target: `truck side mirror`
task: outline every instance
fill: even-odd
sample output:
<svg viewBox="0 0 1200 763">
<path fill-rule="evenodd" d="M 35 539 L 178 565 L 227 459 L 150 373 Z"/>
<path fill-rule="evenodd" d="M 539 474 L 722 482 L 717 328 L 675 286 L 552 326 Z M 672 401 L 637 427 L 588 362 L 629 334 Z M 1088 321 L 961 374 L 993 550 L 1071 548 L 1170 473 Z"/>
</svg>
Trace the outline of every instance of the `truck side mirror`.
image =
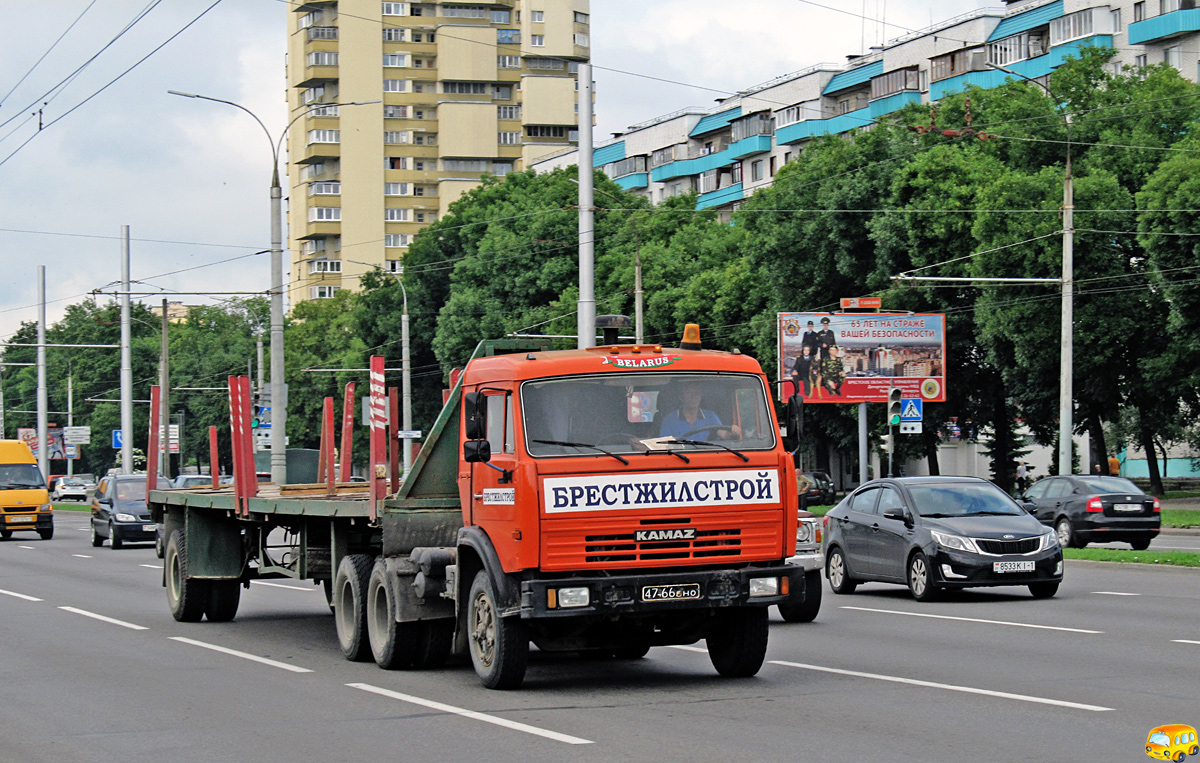
<svg viewBox="0 0 1200 763">
<path fill-rule="evenodd" d="M 463 444 L 463 451 L 464 461 L 469 463 L 478 462 L 487 463 L 491 458 L 491 448 L 489 440 L 479 439 L 469 440 Z"/>
<path fill-rule="evenodd" d="M 463 413 L 466 439 L 471 440 L 480 440 L 486 437 L 487 400 L 485 394 L 481 392 L 464 393 L 464 404 Z"/>
</svg>

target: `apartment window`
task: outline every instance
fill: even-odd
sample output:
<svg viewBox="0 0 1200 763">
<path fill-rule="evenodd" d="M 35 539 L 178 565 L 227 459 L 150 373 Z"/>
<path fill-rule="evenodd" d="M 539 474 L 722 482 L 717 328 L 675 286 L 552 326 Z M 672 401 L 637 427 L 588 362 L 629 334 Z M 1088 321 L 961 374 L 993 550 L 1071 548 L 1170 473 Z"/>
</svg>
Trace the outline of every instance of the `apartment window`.
<svg viewBox="0 0 1200 763">
<path fill-rule="evenodd" d="M 1110 11 L 1110 23 L 1112 34 L 1118 34 L 1123 31 L 1121 13 L 1121 9 L 1115 9 Z"/>
<path fill-rule="evenodd" d="M 301 165 L 301 176 L 302 180 L 309 180 L 324 173 L 326 164 L 323 162 L 318 162 L 310 164 Z"/>
<path fill-rule="evenodd" d="M 309 116 L 316 117 L 339 117 L 339 106 L 335 105 L 330 105 L 328 106 L 321 106 L 312 108 L 309 112 Z"/>
<path fill-rule="evenodd" d="M 796 123 L 802 121 L 803 110 L 801 106 L 797 105 L 782 110 L 776 113 L 775 119 L 778 126 L 783 126 Z"/>
<path fill-rule="evenodd" d="M 468 18 L 477 18 L 481 19 L 489 17 L 489 12 L 487 8 L 483 6 L 461 5 L 443 5 L 441 14 L 445 17 Z"/>
<path fill-rule="evenodd" d="M 412 34 L 412 42 L 421 43 L 421 42 L 430 43 L 434 43 L 436 39 L 436 33 L 432 31 L 423 32 L 415 31 Z"/>
<path fill-rule="evenodd" d="M 979 48 L 963 50 L 937 57 L 931 59 L 930 78 L 934 81 L 938 81 L 959 75 L 982 68 L 982 61 L 975 61 L 981 52 Z"/>
<path fill-rule="evenodd" d="M 409 80 L 391 79 L 383 79 L 383 92 L 407 92 L 408 90 Z"/>
<path fill-rule="evenodd" d="M 517 105 L 501 105 L 497 107 L 498 111 L 498 119 L 505 120 L 513 120 L 521 118 L 521 106 Z"/>
<path fill-rule="evenodd" d="M 503 177 L 513 170 L 513 162 L 493 162 L 491 172 L 498 177 Z"/>
<path fill-rule="evenodd" d="M 705 172 L 700 175 L 699 182 L 699 193 L 707 193 L 718 189 L 719 174 L 719 170 L 714 169 Z"/>
<path fill-rule="evenodd" d="M 383 54 L 383 67 L 406 67 L 408 64 L 408 58 L 406 54 Z"/>
<path fill-rule="evenodd" d="M 385 170 L 409 170 L 409 162 L 408 157 L 385 157 L 384 162 L 384 166 Z"/>
<path fill-rule="evenodd" d="M 1133 22 L 1144 21 L 1146 17 L 1145 2 L 1136 2 L 1133 6 Z"/>
<path fill-rule="evenodd" d="M 637 173 L 643 173 L 647 171 L 647 156 L 631 156 L 607 166 L 605 172 L 612 178 L 618 178 Z"/>
<path fill-rule="evenodd" d="M 400 260 L 390 259 L 385 260 L 385 270 L 390 273 L 399 274 L 403 274 L 404 270 Z"/>
<path fill-rule="evenodd" d="M 436 109 L 416 109 L 413 113 L 415 119 L 422 120 L 432 120 L 436 119 Z"/>
<path fill-rule="evenodd" d="M 741 183 L 743 179 L 742 166 L 742 162 L 738 162 L 732 165 L 732 181 L 734 185 Z"/>
<path fill-rule="evenodd" d="M 313 11 L 300 17 L 298 21 L 298 27 L 301 29 L 309 28 L 319 23 L 322 19 L 322 11 Z"/>
<path fill-rule="evenodd" d="M 385 222 L 406 222 L 410 221 L 411 210 L 404 208 L 389 208 L 385 210 Z"/>
<path fill-rule="evenodd" d="M 498 133 L 498 141 L 500 145 L 519 145 L 521 141 L 521 132 L 502 131 Z"/>
<path fill-rule="evenodd" d="M 774 124 L 770 112 L 761 112 L 732 122 L 732 140 L 737 141 L 759 135 L 771 135 L 774 130 Z"/>
<path fill-rule="evenodd" d="M 315 299 L 327 299 L 332 298 L 337 291 L 340 291 L 341 287 L 337 286 L 314 286 L 310 287 L 310 298 Z"/>
<path fill-rule="evenodd" d="M 308 196 L 321 195 L 340 195 L 340 181 L 328 181 L 326 182 L 314 182 L 309 184 Z"/>
<path fill-rule="evenodd" d="M 342 264 L 340 260 L 316 260 L 309 262 L 309 274 L 328 273 L 338 273 L 342 272 Z"/>
<path fill-rule="evenodd" d="M 988 45 L 988 61 L 994 64 L 1002 65 L 1046 54 L 1046 26 L 1038 29 L 1004 38 Z"/>
<path fill-rule="evenodd" d="M 492 24 L 501 24 L 506 25 L 511 23 L 511 12 L 507 10 L 492 10 L 490 13 L 490 20 Z"/>
<path fill-rule="evenodd" d="M 326 245 L 325 239 L 314 239 L 312 240 L 307 240 L 302 242 L 301 249 L 303 255 L 308 256 L 325 251 Z"/>
<path fill-rule="evenodd" d="M 382 31 L 382 39 L 386 42 L 404 42 L 408 41 L 408 30 L 401 28 L 385 28 Z"/>
<path fill-rule="evenodd" d="M 382 5 L 382 15 L 405 16 L 409 15 L 409 4 L 401 2 L 384 2 Z"/>
<path fill-rule="evenodd" d="M 385 182 L 384 187 L 385 196 L 405 196 L 410 195 L 410 184 L 398 182 Z"/>
<path fill-rule="evenodd" d="M 870 98 L 875 99 L 901 92 L 919 90 L 919 76 L 917 67 L 909 67 L 888 72 L 872 79 Z"/>
<path fill-rule="evenodd" d="M 661 149 L 655 150 L 652 155 L 651 162 L 651 167 L 657 167 L 675 161 L 675 145 Z"/>
<path fill-rule="evenodd" d="M 544 11 L 535 10 L 530 12 L 530 21 L 534 23 L 544 23 Z"/>
<path fill-rule="evenodd" d="M 532 47 L 545 47 L 545 39 L 544 35 L 530 35 L 530 43 Z"/>
<path fill-rule="evenodd" d="M 574 45 L 582 47 L 590 47 L 590 38 L 588 34 L 584 33 L 574 33 Z"/>
<path fill-rule="evenodd" d="M 1165 14 L 1180 10 L 1181 6 L 1180 0 L 1161 0 L 1160 14 Z"/>
<path fill-rule="evenodd" d="M 574 19 L 575 23 L 582 24 L 590 24 L 590 19 L 589 14 L 581 12 L 576 11 L 574 14 Z"/>
<path fill-rule="evenodd" d="M 573 74 L 578 74 L 579 70 L 579 62 L 575 61 L 569 61 L 567 67 L 568 73 Z"/>
<path fill-rule="evenodd" d="M 384 131 L 384 145 L 402 145 L 412 143 L 412 133 L 409 131 Z"/>
<path fill-rule="evenodd" d="M 530 57 L 525 60 L 526 67 L 532 70 L 552 70 L 561 71 L 564 66 L 564 59 L 539 57 Z"/>
<path fill-rule="evenodd" d="M 409 114 L 409 107 L 404 105 L 384 105 L 383 109 L 385 118 L 408 118 Z"/>
<path fill-rule="evenodd" d="M 308 144 L 329 143 L 340 143 L 340 130 L 318 129 L 313 129 L 308 132 Z"/>
<path fill-rule="evenodd" d="M 385 234 L 385 248 L 393 248 L 406 247 L 409 245 L 411 237 L 410 234 Z"/>
<path fill-rule="evenodd" d="M 762 160 L 756 160 L 751 163 L 751 182 L 757 182 L 763 180 L 763 164 Z"/>
<path fill-rule="evenodd" d="M 466 82 L 446 81 L 442 83 L 443 93 L 448 94 L 477 94 L 482 95 L 488 93 L 488 87 L 487 83 L 477 82 Z"/>
<path fill-rule="evenodd" d="M 305 89 L 302 93 L 303 102 L 307 105 L 315 102 L 321 99 L 324 95 L 325 91 L 324 87 L 314 87 Z"/>
<path fill-rule="evenodd" d="M 838 114 L 846 114 L 853 110 L 854 99 L 846 99 L 838 102 L 837 106 Z"/>
<path fill-rule="evenodd" d="M 457 159 L 443 159 L 443 170 L 451 172 L 487 172 L 491 163 L 489 159 L 476 159 L 461 158 Z"/>
<path fill-rule="evenodd" d="M 414 169 L 417 171 L 426 171 L 426 162 L 422 160 L 414 160 Z M 436 163 L 431 161 L 429 169 L 436 169 Z"/>
<path fill-rule="evenodd" d="M 415 145 L 430 145 L 428 146 L 436 145 L 437 141 L 437 137 L 436 133 L 416 133 L 413 141 Z"/>
<path fill-rule="evenodd" d="M 313 207 L 309 209 L 309 222 L 323 222 L 340 221 L 340 207 Z"/>
<path fill-rule="evenodd" d="M 501 55 L 497 57 L 497 67 L 503 69 L 517 69 L 521 68 L 521 60 L 519 56 L 511 55 Z"/>
<path fill-rule="evenodd" d="M 415 216 L 417 223 L 435 222 L 437 219 L 437 213 L 432 213 L 418 212 Z"/>
<path fill-rule="evenodd" d="M 512 86 L 508 85 L 493 85 L 491 89 L 492 98 L 498 100 L 511 100 L 512 96 Z"/>
<path fill-rule="evenodd" d="M 414 186 L 414 196 L 426 196 L 427 186 Z M 431 196 L 436 194 L 429 193 L 430 197 Z"/>
<path fill-rule="evenodd" d="M 1050 45 L 1056 45 L 1082 38 L 1093 34 L 1093 13 L 1091 8 L 1082 11 L 1071 13 L 1050 21 Z"/>
<path fill-rule="evenodd" d="M 322 27 L 309 27 L 307 34 L 309 40 L 338 40 L 338 27 L 320 26 Z"/>
<path fill-rule="evenodd" d="M 520 43 L 520 30 L 514 29 L 497 29 L 497 44 L 515 44 Z"/>
<path fill-rule="evenodd" d="M 771 156 L 769 159 L 769 176 L 774 177 L 776 173 L 776 167 L 777 157 Z"/>
<path fill-rule="evenodd" d="M 1134 56 L 1134 66 L 1139 69 L 1148 66 L 1148 59 L 1146 54 L 1142 54 Z"/>
<path fill-rule="evenodd" d="M 563 126 L 541 125 L 530 125 L 526 127 L 526 134 L 530 137 L 563 138 L 567 136 L 567 128 Z"/>
<path fill-rule="evenodd" d="M 1164 62 L 1177 70 L 1181 70 L 1182 64 L 1182 50 L 1180 45 L 1164 48 Z"/>
<path fill-rule="evenodd" d="M 308 66 L 334 66 L 338 65 L 338 52 L 314 51 L 307 54 L 306 61 Z"/>
</svg>

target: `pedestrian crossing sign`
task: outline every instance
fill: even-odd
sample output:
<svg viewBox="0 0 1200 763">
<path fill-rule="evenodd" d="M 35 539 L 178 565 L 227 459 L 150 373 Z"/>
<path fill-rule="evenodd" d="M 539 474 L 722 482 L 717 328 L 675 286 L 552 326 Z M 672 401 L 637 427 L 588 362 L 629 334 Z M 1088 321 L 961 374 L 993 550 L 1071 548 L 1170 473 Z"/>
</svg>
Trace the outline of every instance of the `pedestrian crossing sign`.
<svg viewBox="0 0 1200 763">
<path fill-rule="evenodd" d="M 901 421 L 922 421 L 923 417 L 923 400 L 919 399 L 911 398 L 902 400 L 901 413 Z"/>
</svg>

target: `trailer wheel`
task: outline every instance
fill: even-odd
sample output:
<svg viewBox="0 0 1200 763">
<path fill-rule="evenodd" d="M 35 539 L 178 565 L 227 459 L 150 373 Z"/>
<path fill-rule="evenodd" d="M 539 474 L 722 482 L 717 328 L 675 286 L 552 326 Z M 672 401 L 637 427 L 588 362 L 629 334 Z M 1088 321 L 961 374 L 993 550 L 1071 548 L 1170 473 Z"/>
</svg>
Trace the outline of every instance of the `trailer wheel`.
<svg viewBox="0 0 1200 763">
<path fill-rule="evenodd" d="M 469 649 L 475 670 L 484 686 L 493 689 L 505 689 L 518 688 L 523 680 L 528 661 L 529 635 L 525 623 L 518 617 L 501 618 L 490 578 L 485 569 L 476 574 L 470 590 L 468 606 L 468 631 Z"/>
<path fill-rule="evenodd" d="M 414 664 L 417 669 L 437 669 L 443 667 L 447 661 L 453 645 L 454 627 L 454 619 L 437 619 L 419 623 L 421 629 L 419 634 Z"/>
<path fill-rule="evenodd" d="M 810 570 L 805 573 L 805 599 L 801 602 L 797 602 L 790 599 L 778 605 L 779 613 L 785 621 L 791 623 L 812 622 L 816 617 L 820 608 L 822 597 L 822 578 L 820 570 Z"/>
<path fill-rule="evenodd" d="M 421 628 L 420 622 L 402 623 L 396 621 L 396 595 L 384 561 L 381 557 L 376 559 L 370 574 L 367 586 L 366 620 L 368 637 L 372 654 L 377 665 L 388 670 L 412 668 L 417 648 L 417 637 Z"/>
<path fill-rule="evenodd" d="M 765 658 L 768 639 L 768 615 L 766 607 L 743 607 L 718 611 L 706 637 L 707 646 L 711 662 L 719 674 L 726 677 L 747 677 L 755 675 L 761 667 Z"/>
<path fill-rule="evenodd" d="M 208 604 L 210 588 L 207 580 L 187 578 L 187 560 L 185 536 L 182 530 L 176 530 L 169 538 L 165 554 L 166 586 L 168 602 L 171 613 L 176 620 L 182 622 L 196 622 L 200 621 Z"/>
<path fill-rule="evenodd" d="M 208 604 L 205 609 L 206 618 L 211 622 L 226 622 L 232 620 L 236 615 L 240 602 L 241 580 L 214 580 L 209 583 L 210 587 Z"/>
<path fill-rule="evenodd" d="M 367 634 L 366 595 L 373 557 L 362 554 L 352 554 L 344 557 L 339 565 L 334 582 L 334 607 L 335 621 L 339 644 L 344 655 L 348 660 L 360 662 L 370 660 L 372 656 Z"/>
</svg>

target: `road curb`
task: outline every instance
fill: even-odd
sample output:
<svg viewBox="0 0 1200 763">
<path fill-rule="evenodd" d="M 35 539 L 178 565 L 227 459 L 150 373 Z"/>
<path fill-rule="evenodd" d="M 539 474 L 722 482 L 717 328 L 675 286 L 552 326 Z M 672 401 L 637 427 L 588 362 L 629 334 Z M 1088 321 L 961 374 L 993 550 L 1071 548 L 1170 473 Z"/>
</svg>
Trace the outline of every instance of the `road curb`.
<svg viewBox="0 0 1200 763">
<path fill-rule="evenodd" d="M 1170 528 L 1164 527 L 1160 529 L 1160 535 L 1175 535 L 1196 536 L 1200 535 L 1200 529 L 1194 528 Z"/>
<path fill-rule="evenodd" d="M 1194 573 L 1200 573 L 1200 568 L 1181 565 L 1165 564 L 1155 564 L 1135 562 L 1104 561 L 1100 560 L 1075 559 L 1064 559 L 1068 565 L 1080 564 L 1089 565 L 1102 565 L 1111 566 L 1132 567 L 1150 569 L 1168 569 L 1188 571 Z"/>
</svg>

